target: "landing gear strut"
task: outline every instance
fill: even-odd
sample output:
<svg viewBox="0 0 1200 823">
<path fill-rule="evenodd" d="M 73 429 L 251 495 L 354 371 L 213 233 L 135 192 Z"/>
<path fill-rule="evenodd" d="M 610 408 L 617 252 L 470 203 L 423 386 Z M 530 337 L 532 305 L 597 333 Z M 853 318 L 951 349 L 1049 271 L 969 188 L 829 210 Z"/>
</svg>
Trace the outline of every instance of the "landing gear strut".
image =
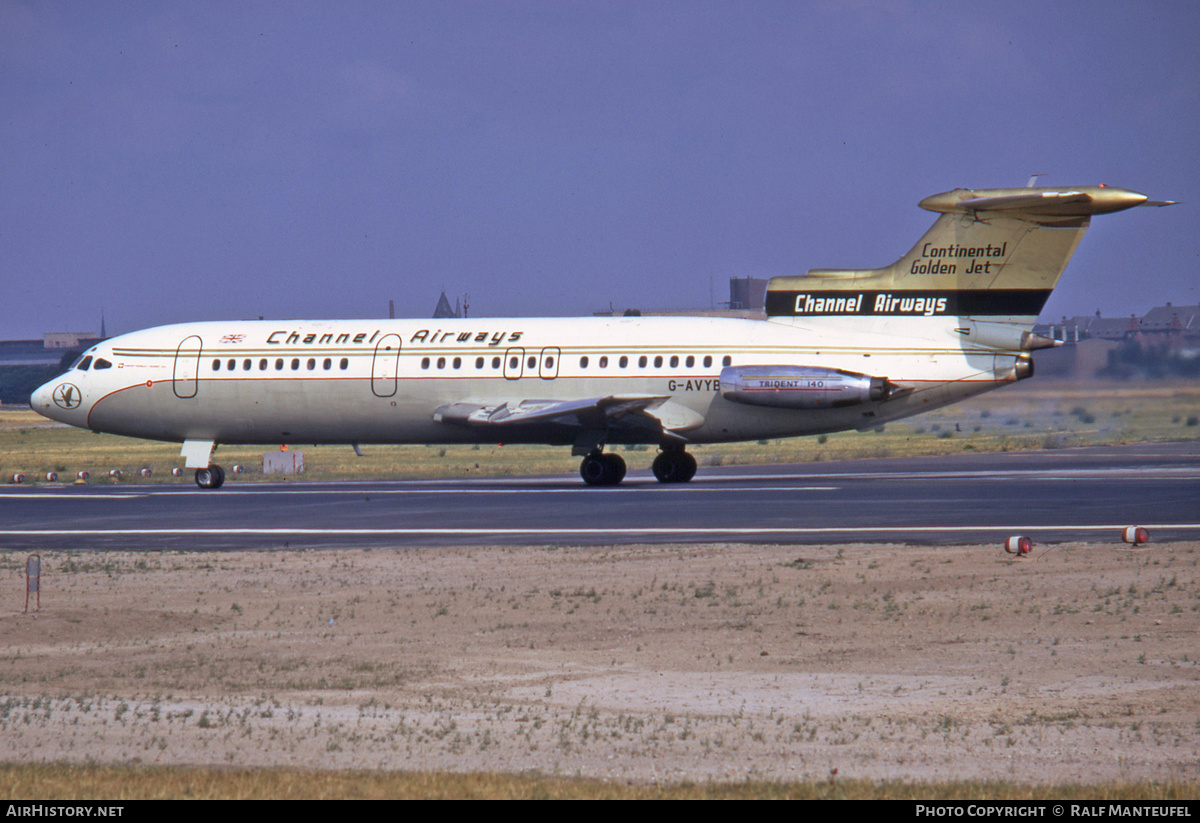
<svg viewBox="0 0 1200 823">
<path fill-rule="evenodd" d="M 675 450 L 664 450 L 654 460 L 652 466 L 653 473 L 658 481 L 664 483 L 686 483 L 694 477 L 697 469 L 697 464 L 695 459 L 692 455 L 681 449 Z"/>
<path fill-rule="evenodd" d="M 626 464 L 620 456 L 610 453 L 593 452 L 586 456 L 581 463 L 580 470 L 581 477 L 588 485 L 597 486 L 607 486 L 620 484 L 626 473 Z"/>
<path fill-rule="evenodd" d="M 196 484 L 201 488 L 208 489 L 215 489 L 219 488 L 223 485 L 225 478 L 224 470 L 219 465 L 211 465 L 206 468 L 197 469 L 195 475 Z"/>
</svg>

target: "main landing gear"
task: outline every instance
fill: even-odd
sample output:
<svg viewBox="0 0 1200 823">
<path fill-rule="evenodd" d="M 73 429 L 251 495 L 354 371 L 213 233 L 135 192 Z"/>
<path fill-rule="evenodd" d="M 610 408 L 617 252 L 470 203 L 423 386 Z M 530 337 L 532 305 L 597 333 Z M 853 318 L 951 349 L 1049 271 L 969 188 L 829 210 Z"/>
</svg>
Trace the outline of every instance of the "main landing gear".
<svg viewBox="0 0 1200 823">
<path fill-rule="evenodd" d="M 623 459 L 618 455 L 611 453 L 592 452 L 585 457 L 581 463 L 580 470 L 581 478 L 590 486 L 607 486 L 620 484 L 626 473 L 626 465 Z"/>
<path fill-rule="evenodd" d="M 696 460 L 692 455 L 681 449 L 663 450 L 653 461 L 652 470 L 657 480 L 662 483 L 685 483 L 690 481 L 695 475 L 697 468 Z"/>
<path fill-rule="evenodd" d="M 195 482 L 200 488 L 209 489 L 215 489 L 219 488 L 223 485 L 225 478 L 224 470 L 219 465 L 211 465 L 205 468 L 197 469 L 195 473 Z"/>
<path fill-rule="evenodd" d="M 595 451 L 584 457 L 580 467 L 580 474 L 585 483 L 592 486 L 610 486 L 620 484 L 626 473 L 626 465 L 623 459 L 617 454 Z M 663 450 L 653 461 L 652 470 L 657 480 L 663 483 L 686 483 L 694 477 L 698 466 L 694 457 L 682 449 Z"/>
</svg>

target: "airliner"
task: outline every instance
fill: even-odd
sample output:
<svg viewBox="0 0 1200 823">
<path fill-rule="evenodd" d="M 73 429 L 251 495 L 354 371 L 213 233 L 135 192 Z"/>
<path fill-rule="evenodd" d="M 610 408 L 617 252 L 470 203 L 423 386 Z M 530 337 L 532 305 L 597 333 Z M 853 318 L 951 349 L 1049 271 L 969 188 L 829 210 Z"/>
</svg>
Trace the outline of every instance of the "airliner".
<svg viewBox="0 0 1200 823">
<path fill-rule="evenodd" d="M 386 444 L 533 443 L 567 446 L 581 459 L 580 477 L 593 487 L 620 484 L 627 468 L 612 446 L 639 443 L 658 447 L 652 471 L 660 483 L 687 483 L 698 467 L 687 446 L 870 429 L 1031 377 L 1033 351 L 1058 344 L 1033 332 L 1033 324 L 1094 216 L 1138 206 L 1171 205 L 1133 191 L 1104 185 L 1067 188 L 1033 187 L 948 190 L 919 203 L 939 216 L 908 254 L 887 267 L 864 270 L 813 269 L 802 276 L 774 276 L 767 286 L 765 319 L 678 317 L 223 321 L 162 326 L 110 338 L 86 350 L 68 371 L 35 390 L 30 406 L 45 417 L 97 432 L 182 443 L 181 453 L 201 489 L 221 488 L 226 474 L 211 458 L 219 444 Z"/>
</svg>

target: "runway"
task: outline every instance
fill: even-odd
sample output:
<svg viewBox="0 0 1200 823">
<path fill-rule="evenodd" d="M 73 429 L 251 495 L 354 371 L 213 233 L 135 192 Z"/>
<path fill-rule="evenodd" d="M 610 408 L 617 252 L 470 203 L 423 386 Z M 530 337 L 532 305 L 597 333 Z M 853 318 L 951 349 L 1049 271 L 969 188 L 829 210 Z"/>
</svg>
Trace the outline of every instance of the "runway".
<svg viewBox="0 0 1200 823">
<path fill-rule="evenodd" d="M 271 483 L 230 481 L 219 491 L 200 490 L 189 482 L 176 485 L 7 486 L 0 490 L 0 546 L 22 550 L 119 549 L 158 550 L 281 549 L 340 547 L 412 547 L 442 545 L 593 545 L 640 542 L 758 542 L 812 544 L 871 542 L 951 544 L 997 541 L 1014 534 L 1027 534 L 1036 542 L 1087 540 L 1118 542 L 1124 525 L 1145 525 L 1156 541 L 1200 538 L 1200 443 L 1185 443 L 945 457 L 743 467 L 704 467 L 689 485 L 662 485 L 645 472 L 631 472 L 622 486 L 610 488 L 586 488 L 576 475 L 538 478 L 334 483 Z"/>
</svg>

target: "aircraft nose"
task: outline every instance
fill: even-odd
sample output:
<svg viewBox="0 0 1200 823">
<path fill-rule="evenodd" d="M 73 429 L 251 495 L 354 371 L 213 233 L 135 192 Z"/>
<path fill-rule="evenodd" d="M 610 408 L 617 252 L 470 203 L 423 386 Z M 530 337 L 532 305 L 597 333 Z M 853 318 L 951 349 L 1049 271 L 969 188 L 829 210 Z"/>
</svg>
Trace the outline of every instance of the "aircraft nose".
<svg viewBox="0 0 1200 823">
<path fill-rule="evenodd" d="M 61 422 L 74 423 L 71 414 L 82 407 L 83 394 L 78 386 L 64 379 L 67 375 L 63 375 L 38 387 L 30 396 L 30 408 L 45 417 Z"/>
<path fill-rule="evenodd" d="M 30 406 L 33 410 L 44 414 L 47 409 L 52 403 L 52 388 L 51 383 L 46 383 L 35 389 L 30 398 Z"/>
</svg>

